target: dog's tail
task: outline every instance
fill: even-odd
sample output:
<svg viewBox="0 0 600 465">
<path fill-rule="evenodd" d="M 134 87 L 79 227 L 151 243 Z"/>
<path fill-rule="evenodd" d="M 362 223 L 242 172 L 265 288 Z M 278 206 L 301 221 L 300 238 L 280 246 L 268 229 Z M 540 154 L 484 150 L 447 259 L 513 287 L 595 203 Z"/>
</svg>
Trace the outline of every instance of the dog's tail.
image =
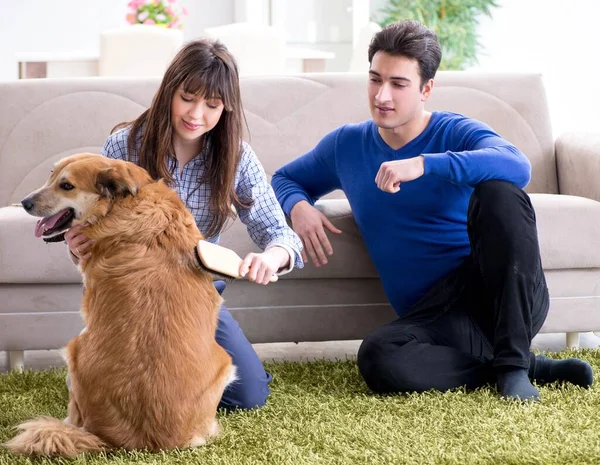
<svg viewBox="0 0 600 465">
<path fill-rule="evenodd" d="M 107 446 L 100 438 L 75 426 L 58 419 L 49 417 L 41 417 L 18 425 L 19 434 L 4 445 L 14 453 L 29 455 L 59 456 L 71 458 L 84 452 L 93 452 L 102 450 Z"/>
</svg>

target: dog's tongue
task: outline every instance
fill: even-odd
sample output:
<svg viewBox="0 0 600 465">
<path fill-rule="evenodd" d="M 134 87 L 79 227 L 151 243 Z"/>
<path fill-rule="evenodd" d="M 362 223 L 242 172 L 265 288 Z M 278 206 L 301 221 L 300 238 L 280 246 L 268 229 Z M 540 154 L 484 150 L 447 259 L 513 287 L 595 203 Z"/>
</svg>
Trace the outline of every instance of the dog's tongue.
<svg viewBox="0 0 600 465">
<path fill-rule="evenodd" d="M 34 233 L 36 238 L 42 237 L 45 230 L 53 228 L 61 217 L 66 213 L 68 209 L 64 209 L 56 214 L 42 219 L 37 222 Z"/>
</svg>

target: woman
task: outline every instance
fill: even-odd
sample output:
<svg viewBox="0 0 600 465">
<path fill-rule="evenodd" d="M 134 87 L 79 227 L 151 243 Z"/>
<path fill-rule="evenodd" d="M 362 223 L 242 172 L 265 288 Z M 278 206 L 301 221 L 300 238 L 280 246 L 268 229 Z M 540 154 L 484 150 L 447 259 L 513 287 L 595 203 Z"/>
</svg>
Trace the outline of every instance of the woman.
<svg viewBox="0 0 600 465">
<path fill-rule="evenodd" d="M 118 125 L 105 143 L 102 152 L 104 156 L 133 162 L 143 167 L 156 179 L 163 178 L 174 188 L 195 218 L 199 229 L 208 240 L 217 242 L 225 223 L 237 213 L 246 226 L 252 239 L 264 252 L 247 254 L 239 272 L 255 283 L 266 285 L 273 274 L 290 272 L 294 266 L 302 267 L 300 240 L 287 224 L 260 163 L 249 145 L 242 141 L 243 117 L 237 66 L 231 53 L 219 41 L 197 40 L 186 45 L 176 56 L 167 70 L 150 107 L 132 122 Z M 268 385 L 272 378 L 264 369 L 256 353 L 229 311 L 223 306 L 220 311 L 216 339 L 230 354 L 236 366 L 239 380 L 225 391 L 220 406 L 227 409 L 263 406 L 269 393 Z M 85 251 L 92 243 L 80 233 L 81 227 L 77 225 L 65 235 L 68 246 L 75 259 L 86 260 L 91 255 Z M 225 282 L 218 281 L 214 284 L 221 293 Z"/>
</svg>

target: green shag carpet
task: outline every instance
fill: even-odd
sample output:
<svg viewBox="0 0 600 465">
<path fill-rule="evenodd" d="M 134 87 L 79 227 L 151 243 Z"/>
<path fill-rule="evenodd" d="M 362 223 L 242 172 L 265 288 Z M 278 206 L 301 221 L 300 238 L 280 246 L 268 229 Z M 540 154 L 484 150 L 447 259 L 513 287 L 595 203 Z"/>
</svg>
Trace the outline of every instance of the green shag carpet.
<svg viewBox="0 0 600 465">
<path fill-rule="evenodd" d="M 43 464 L 70 463 L 94 465 L 105 464 L 224 464 L 228 465 L 249 464 L 458 464 L 600 464 L 600 388 L 597 383 L 590 391 L 567 385 L 540 386 L 542 401 L 536 404 L 523 404 L 501 400 L 493 386 L 468 393 L 461 390 L 443 393 L 436 392 L 391 396 L 379 396 L 371 394 L 359 375 L 355 361 L 344 361 L 290 362 L 265 364 L 275 377 L 267 407 L 254 411 L 220 415 L 223 433 L 213 444 L 200 448 L 156 454 L 118 451 L 105 454 L 83 455 L 74 460 L 17 457 L 0 447 L 0 464 Z M 0 443 L 14 435 L 13 427 L 21 421 L 41 415 L 65 418 L 68 395 L 65 383 L 65 369 L 43 372 L 10 373 L 0 376 Z M 595 373 L 600 373 L 600 350 L 581 350 L 548 355 L 555 358 L 580 357 L 592 363 Z"/>
</svg>

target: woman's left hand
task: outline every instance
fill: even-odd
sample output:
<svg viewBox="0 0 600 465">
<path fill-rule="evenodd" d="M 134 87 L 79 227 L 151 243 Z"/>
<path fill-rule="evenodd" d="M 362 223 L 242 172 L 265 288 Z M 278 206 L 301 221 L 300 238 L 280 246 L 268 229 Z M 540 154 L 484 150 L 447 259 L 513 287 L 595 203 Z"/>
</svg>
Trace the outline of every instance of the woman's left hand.
<svg viewBox="0 0 600 465">
<path fill-rule="evenodd" d="M 269 283 L 273 275 L 281 268 L 289 262 L 289 255 L 287 251 L 280 247 L 273 247 L 261 253 L 249 253 L 244 259 L 240 267 L 240 274 L 243 276 L 248 276 L 248 280 L 256 283 L 265 285 Z"/>
</svg>

